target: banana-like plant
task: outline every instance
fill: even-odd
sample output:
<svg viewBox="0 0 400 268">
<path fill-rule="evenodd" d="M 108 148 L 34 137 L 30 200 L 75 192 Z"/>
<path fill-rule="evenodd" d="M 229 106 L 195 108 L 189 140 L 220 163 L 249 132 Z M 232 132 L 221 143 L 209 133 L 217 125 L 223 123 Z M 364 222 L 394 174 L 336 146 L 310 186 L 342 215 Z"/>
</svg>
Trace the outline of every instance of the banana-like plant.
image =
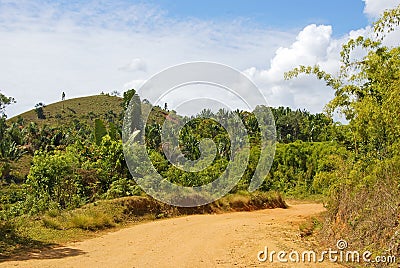
<svg viewBox="0 0 400 268">
<path fill-rule="evenodd" d="M 1 140 L 0 143 L 0 159 L 7 160 L 18 160 L 24 153 L 25 155 L 25 150 L 24 150 L 13 141 L 3 140 Z"/>
</svg>

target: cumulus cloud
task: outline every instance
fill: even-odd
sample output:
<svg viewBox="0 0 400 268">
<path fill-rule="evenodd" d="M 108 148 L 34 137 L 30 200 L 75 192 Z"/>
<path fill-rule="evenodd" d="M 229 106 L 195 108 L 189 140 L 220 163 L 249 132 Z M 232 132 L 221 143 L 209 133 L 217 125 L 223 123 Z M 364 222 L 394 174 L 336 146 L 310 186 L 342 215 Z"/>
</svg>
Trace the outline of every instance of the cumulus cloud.
<svg viewBox="0 0 400 268">
<path fill-rule="evenodd" d="M 295 42 L 289 47 L 281 47 L 276 51 L 276 55 L 271 61 L 271 68 L 260 72 L 260 77 L 269 81 L 278 81 L 282 79 L 282 74 L 292 68 L 293 68 L 300 64 L 307 65 L 313 64 L 327 57 L 327 49 L 330 42 L 331 41 L 332 27 L 323 25 L 319 26 L 313 24 L 304 28 L 298 35 Z"/>
<path fill-rule="evenodd" d="M 290 46 L 284 47 L 279 47 L 270 62 L 270 67 L 266 69 L 258 69 L 254 67 L 248 69 L 244 72 L 256 82 L 273 106 L 289 106 L 295 108 L 306 108 L 314 112 L 321 112 L 324 106 L 333 97 L 333 92 L 320 81 L 316 81 L 314 78 L 302 76 L 293 80 L 285 81 L 283 76 L 285 72 L 289 71 L 299 65 L 313 65 L 318 64 L 327 71 L 333 73 L 337 72 L 339 68 L 339 53 L 343 40 L 337 40 L 332 38 L 332 27 L 330 26 L 312 24 L 307 26 L 297 35 L 296 39 Z"/>
<path fill-rule="evenodd" d="M 363 0 L 365 3 L 364 13 L 368 15 L 371 18 L 376 18 L 380 15 L 387 9 L 393 8 L 400 4 L 400 0 Z"/>
</svg>

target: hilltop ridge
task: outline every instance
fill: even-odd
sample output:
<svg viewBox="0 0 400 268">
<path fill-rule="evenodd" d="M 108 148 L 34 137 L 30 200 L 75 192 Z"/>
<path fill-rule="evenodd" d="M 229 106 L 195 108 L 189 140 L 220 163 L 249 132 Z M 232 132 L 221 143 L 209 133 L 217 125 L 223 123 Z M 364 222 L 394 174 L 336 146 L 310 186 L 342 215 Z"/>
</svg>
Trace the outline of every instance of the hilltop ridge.
<svg viewBox="0 0 400 268">
<path fill-rule="evenodd" d="M 45 124 L 53 126 L 69 124 L 75 119 L 87 124 L 91 124 L 94 119 L 99 118 L 107 119 L 107 117 L 117 119 L 122 111 L 122 105 L 123 99 L 117 96 L 113 96 L 106 94 L 97 95 L 68 99 L 43 106 L 43 110 L 45 119 L 39 119 L 35 111 L 35 108 L 13 117 L 8 120 L 11 122 L 16 122 L 19 118 L 23 118 L 25 122 L 34 122 L 39 125 L 43 125 Z"/>
</svg>

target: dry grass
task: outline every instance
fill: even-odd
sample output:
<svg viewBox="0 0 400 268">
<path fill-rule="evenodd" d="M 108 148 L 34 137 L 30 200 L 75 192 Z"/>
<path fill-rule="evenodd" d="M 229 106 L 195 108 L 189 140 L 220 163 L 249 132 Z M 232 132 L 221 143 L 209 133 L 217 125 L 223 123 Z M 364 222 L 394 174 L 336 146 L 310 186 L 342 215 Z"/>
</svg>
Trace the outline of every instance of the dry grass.
<svg viewBox="0 0 400 268">
<path fill-rule="evenodd" d="M 393 161 L 381 162 L 370 170 L 364 170 L 353 172 L 351 180 L 341 184 L 336 188 L 330 203 L 328 205 L 328 212 L 320 238 L 323 243 L 328 244 L 336 243 L 337 239 L 343 239 L 347 241 L 351 249 L 360 250 L 368 250 L 376 254 L 389 254 L 399 256 L 400 252 L 400 192 L 398 179 L 400 175 L 400 170 L 399 161 Z"/>
<path fill-rule="evenodd" d="M 104 213 L 98 212 L 94 212 L 94 213 L 74 215 L 71 219 L 72 226 L 75 228 L 78 228 L 86 230 L 95 230 L 107 228 L 116 226 L 115 225 L 115 223 L 112 217 Z"/>
</svg>

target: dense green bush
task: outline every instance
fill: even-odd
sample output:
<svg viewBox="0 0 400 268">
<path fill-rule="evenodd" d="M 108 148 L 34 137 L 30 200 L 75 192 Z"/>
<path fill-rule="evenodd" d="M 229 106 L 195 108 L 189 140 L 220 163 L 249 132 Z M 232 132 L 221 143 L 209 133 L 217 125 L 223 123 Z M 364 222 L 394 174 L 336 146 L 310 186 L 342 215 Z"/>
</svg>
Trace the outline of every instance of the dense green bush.
<svg viewBox="0 0 400 268">
<path fill-rule="evenodd" d="M 48 203 L 61 209 L 76 207 L 87 202 L 100 198 L 107 197 L 109 198 L 130 195 L 141 194 L 130 175 L 125 162 L 122 147 L 122 141 L 116 141 L 111 139 L 109 135 L 105 135 L 102 140 L 100 145 L 89 143 L 84 143 L 77 141 L 75 144 L 67 146 L 64 151 L 55 150 L 48 152 L 42 151 L 35 154 L 28 178 L 26 182 L 31 192 L 28 199 L 32 206 L 32 211 L 35 212 L 48 209 Z"/>
<path fill-rule="evenodd" d="M 276 148 L 275 157 L 270 171 L 262 187 L 263 190 L 274 190 L 279 191 L 296 196 L 305 196 L 313 194 L 319 194 L 324 193 L 331 183 L 334 178 L 330 180 L 322 179 L 325 173 L 331 171 L 338 158 L 344 159 L 348 157 L 348 153 L 345 148 L 336 142 L 306 142 L 296 141 L 296 142 L 285 144 L 279 143 Z"/>
<path fill-rule="evenodd" d="M 79 166 L 79 161 L 75 154 L 72 153 L 67 150 L 66 152 L 59 151 L 47 152 L 39 152 L 35 154 L 28 178 L 26 182 L 31 190 L 30 192 L 32 204 L 32 211 L 39 211 L 49 209 L 49 204 L 53 204 L 62 209 L 75 207 L 82 203 L 83 197 L 79 195 L 80 187 L 80 181 L 76 171 Z"/>
</svg>

